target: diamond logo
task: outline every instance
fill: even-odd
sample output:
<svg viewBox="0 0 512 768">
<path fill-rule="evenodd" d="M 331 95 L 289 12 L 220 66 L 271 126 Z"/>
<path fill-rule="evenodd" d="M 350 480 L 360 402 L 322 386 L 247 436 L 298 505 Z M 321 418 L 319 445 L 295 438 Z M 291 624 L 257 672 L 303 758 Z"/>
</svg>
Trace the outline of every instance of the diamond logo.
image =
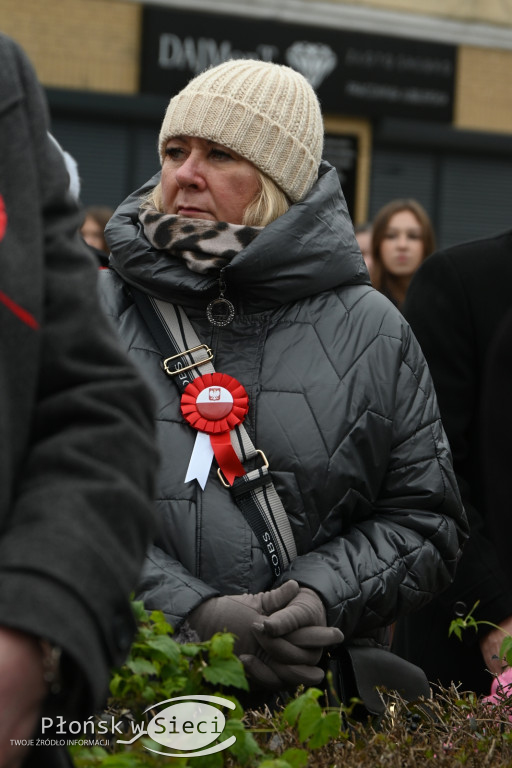
<svg viewBox="0 0 512 768">
<path fill-rule="evenodd" d="M 305 41 L 297 41 L 285 51 L 285 56 L 287 63 L 302 74 L 308 81 L 313 88 L 318 88 L 328 75 L 333 71 L 337 64 L 338 58 L 336 54 L 328 45 L 320 43 L 313 43 Z"/>
</svg>

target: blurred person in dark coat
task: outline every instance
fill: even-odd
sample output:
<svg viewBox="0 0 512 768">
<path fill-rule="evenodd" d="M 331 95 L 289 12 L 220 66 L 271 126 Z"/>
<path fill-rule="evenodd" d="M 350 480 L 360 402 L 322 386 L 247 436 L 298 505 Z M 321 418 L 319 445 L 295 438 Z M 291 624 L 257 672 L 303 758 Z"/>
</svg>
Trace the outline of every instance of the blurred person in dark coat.
<svg viewBox="0 0 512 768">
<path fill-rule="evenodd" d="M 500 564 L 507 576 L 507 583 L 512 585 L 512 562 L 510 545 L 512 541 L 512 415 L 512 296 L 508 311 L 495 333 L 487 361 L 484 380 L 484 394 L 482 406 L 482 418 L 484 485 L 485 501 L 491 538 L 498 554 Z"/>
<path fill-rule="evenodd" d="M 477 633 L 469 630 L 463 633 L 463 642 L 447 634 L 451 621 L 458 616 L 465 616 L 478 600 L 475 619 L 493 622 L 507 632 L 512 632 L 512 582 L 500 564 L 496 548 L 491 537 L 484 488 L 484 447 L 481 416 L 484 373 L 490 346 L 497 330 L 511 304 L 510 286 L 512 281 L 512 229 L 492 237 L 451 247 L 430 256 L 419 269 L 410 284 L 403 311 L 421 345 L 433 377 L 443 422 L 452 450 L 455 471 L 471 527 L 471 534 L 462 556 L 453 584 L 425 607 L 398 622 L 395 634 L 395 651 L 425 668 L 429 680 L 448 686 L 452 681 L 479 694 L 489 693 L 493 673 L 501 671 L 499 650 L 504 632 L 482 625 Z M 505 508 L 493 509 L 493 515 L 505 521 L 510 513 L 510 501 Z"/>
<path fill-rule="evenodd" d="M 123 662 L 135 628 L 128 595 L 135 586 L 152 526 L 152 498 L 156 455 L 153 439 L 153 408 L 151 396 L 120 349 L 97 303 L 97 266 L 78 233 L 81 215 L 68 190 L 69 180 L 61 155 L 48 136 L 47 108 L 35 74 L 24 53 L 10 38 L 0 34 L 0 405 L 0 767 L 25 765 L 50 766 L 67 764 L 67 753 L 35 747 L 29 752 L 12 742 L 36 737 L 43 713 L 60 714 L 67 720 L 87 718 L 106 696 L 110 667 Z"/>
</svg>

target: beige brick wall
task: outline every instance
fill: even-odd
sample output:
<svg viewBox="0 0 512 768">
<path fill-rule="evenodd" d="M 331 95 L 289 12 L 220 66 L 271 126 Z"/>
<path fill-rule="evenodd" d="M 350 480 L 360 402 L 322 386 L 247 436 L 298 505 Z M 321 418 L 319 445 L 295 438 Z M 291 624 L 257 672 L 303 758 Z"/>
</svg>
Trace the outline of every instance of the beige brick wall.
<svg viewBox="0 0 512 768">
<path fill-rule="evenodd" d="M 512 133 L 512 89 L 511 85 L 512 61 L 512 51 L 501 51 L 469 47 L 460 47 L 458 57 L 458 84 L 456 90 L 455 114 L 454 123 L 456 127 L 466 129 Z"/>
<path fill-rule="evenodd" d="M 44 86 L 128 94 L 137 92 L 139 71 L 141 14 L 142 3 L 119 0 L 0 0 L 0 29 L 18 40 L 31 58 Z M 512 51 L 484 49 L 462 46 L 459 51 L 459 72 L 456 90 L 455 126 L 466 129 L 512 133 L 512 89 L 509 81 L 512 70 Z M 496 20 L 508 17 L 512 25 L 512 0 L 360 0 L 361 4 L 386 9 L 414 10 L 438 15 L 471 16 L 481 21 L 490 15 Z"/>
<path fill-rule="evenodd" d="M 512 0 L 331 0 L 334 2 L 372 7 L 381 10 L 389 10 L 412 13 L 416 13 L 451 19 L 512 26 Z"/>
<path fill-rule="evenodd" d="M 0 29 L 11 36 L 23 46 L 35 67 L 40 80 L 47 86 L 121 93 L 136 93 L 138 86 L 141 6 L 137 3 L 121 2 L 114 0 L 0 0 Z"/>
</svg>

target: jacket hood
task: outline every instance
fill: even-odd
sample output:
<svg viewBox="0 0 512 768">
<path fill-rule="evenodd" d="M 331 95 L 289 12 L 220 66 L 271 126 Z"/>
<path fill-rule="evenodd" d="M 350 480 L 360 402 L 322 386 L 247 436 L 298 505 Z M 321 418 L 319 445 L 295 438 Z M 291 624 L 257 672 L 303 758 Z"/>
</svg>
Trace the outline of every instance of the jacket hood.
<svg viewBox="0 0 512 768">
<path fill-rule="evenodd" d="M 287 212 L 262 230 L 249 246 L 236 255 L 223 271 L 227 296 L 232 302 L 235 293 L 238 309 L 247 312 L 268 310 L 342 285 L 370 284 L 369 276 L 356 240 L 336 169 L 326 162 L 322 162 L 318 180 L 305 200 L 292 205 Z M 159 182 L 159 172 L 141 188 L 129 196 L 119 207 L 108 224 L 105 233 L 111 251 L 110 266 L 127 282 L 163 300 L 200 306 L 218 294 L 218 275 L 214 271 L 204 276 L 191 272 L 182 261 L 154 248 L 145 237 L 138 217 L 141 200 Z"/>
</svg>

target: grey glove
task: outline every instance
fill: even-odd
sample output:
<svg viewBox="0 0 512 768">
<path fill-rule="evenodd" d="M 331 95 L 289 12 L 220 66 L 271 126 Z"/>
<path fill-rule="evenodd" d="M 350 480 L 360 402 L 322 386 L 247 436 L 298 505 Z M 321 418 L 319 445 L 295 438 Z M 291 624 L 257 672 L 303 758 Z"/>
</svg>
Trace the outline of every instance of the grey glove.
<svg viewBox="0 0 512 768">
<path fill-rule="evenodd" d="M 251 630 L 252 624 L 256 621 L 261 622 L 262 618 L 274 612 L 278 612 L 299 594 L 300 587 L 296 581 L 291 580 L 286 582 L 277 589 L 254 594 L 231 595 L 211 598 L 200 605 L 188 616 L 188 623 L 198 634 L 201 640 L 208 640 L 217 632 L 228 631 L 233 633 L 237 637 L 234 648 L 236 654 L 255 654 L 260 647 Z"/>
<path fill-rule="evenodd" d="M 242 654 L 240 659 L 251 682 L 251 688 L 256 689 L 261 688 L 276 691 L 288 688 L 295 688 L 302 684 L 307 686 L 318 685 L 324 677 L 324 671 L 319 667 L 302 664 L 290 664 L 278 663 L 266 655 L 260 652 L 258 656 Z"/>
<path fill-rule="evenodd" d="M 277 637 L 285 635 L 304 627 L 326 627 L 326 612 L 323 604 L 316 592 L 308 588 L 301 587 L 297 595 L 285 606 L 279 610 L 275 609 L 271 616 L 255 623 L 257 630 L 261 626 L 266 634 L 271 637 Z M 285 582 L 284 586 L 290 582 Z"/>
<path fill-rule="evenodd" d="M 259 644 L 273 661 L 290 664 L 309 665 L 316 665 L 320 660 L 323 652 L 326 647 L 342 643 L 345 635 L 336 627 L 313 626 L 303 627 L 281 637 L 269 637 L 260 623 L 255 623 L 253 627 L 253 632 Z"/>
</svg>

